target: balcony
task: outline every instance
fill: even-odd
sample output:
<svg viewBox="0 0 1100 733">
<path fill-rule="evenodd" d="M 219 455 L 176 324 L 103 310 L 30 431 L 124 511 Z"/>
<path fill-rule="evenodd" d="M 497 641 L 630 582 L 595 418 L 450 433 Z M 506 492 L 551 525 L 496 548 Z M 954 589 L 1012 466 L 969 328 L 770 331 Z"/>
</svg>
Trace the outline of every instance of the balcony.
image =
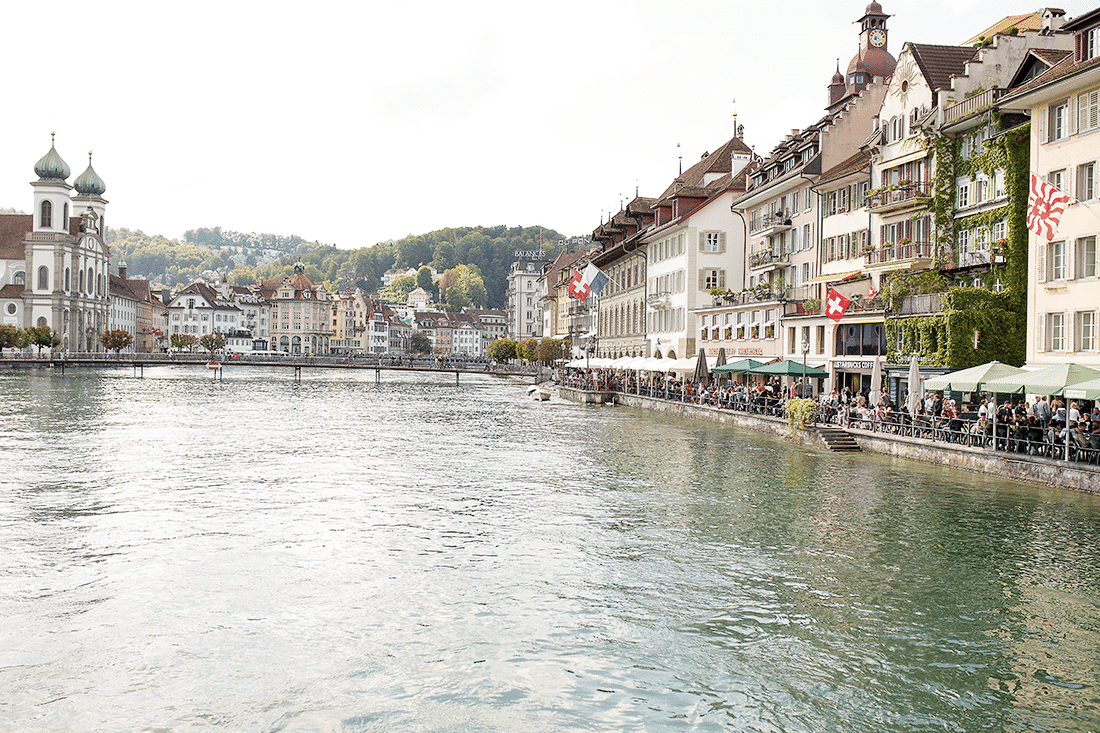
<svg viewBox="0 0 1100 733">
<path fill-rule="evenodd" d="M 958 253 L 956 257 L 956 267 L 960 268 L 989 265 L 992 264 L 1003 264 L 1005 260 L 1003 253 L 987 249 L 979 249 L 975 250 L 965 250 Z"/>
<path fill-rule="evenodd" d="M 866 197 L 866 207 L 882 214 L 897 212 L 926 205 L 931 195 L 931 182 L 903 182 L 870 191 Z"/>
<path fill-rule="evenodd" d="M 934 244 L 929 242 L 916 242 L 904 241 L 897 244 L 885 244 L 877 248 L 865 250 L 865 268 L 871 270 L 882 271 L 906 269 L 925 269 L 931 262 L 934 252 Z"/>
<path fill-rule="evenodd" d="M 916 315 L 935 314 L 941 311 L 941 293 L 931 293 L 925 294 L 905 296 L 897 310 L 893 312 L 896 315 Z"/>
<path fill-rule="evenodd" d="M 787 264 L 790 258 L 790 254 L 786 252 L 778 252 L 771 248 L 766 248 L 750 254 L 749 262 L 750 270 L 757 271 L 762 273 L 767 271 L 776 269 Z"/>
<path fill-rule="evenodd" d="M 666 308 L 670 306 L 670 294 L 666 292 L 662 293 L 655 293 L 647 296 L 646 301 L 648 306 L 654 308 Z"/>
<path fill-rule="evenodd" d="M 990 107 L 1004 95 L 1006 90 L 1001 88 L 992 88 L 944 108 L 944 126 Z"/>
<path fill-rule="evenodd" d="M 778 212 L 766 215 L 760 220 L 754 221 L 750 232 L 755 236 L 769 236 L 773 234 L 781 233 L 793 227 L 792 218 L 790 212 Z"/>
</svg>

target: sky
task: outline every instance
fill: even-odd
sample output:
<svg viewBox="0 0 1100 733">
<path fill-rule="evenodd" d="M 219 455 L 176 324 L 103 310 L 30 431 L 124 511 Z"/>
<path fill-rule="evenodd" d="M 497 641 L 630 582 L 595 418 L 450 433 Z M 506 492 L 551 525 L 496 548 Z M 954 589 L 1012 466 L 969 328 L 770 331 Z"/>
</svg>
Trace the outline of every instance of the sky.
<svg viewBox="0 0 1100 733">
<path fill-rule="evenodd" d="M 49 150 L 51 130 L 75 181 L 94 150 L 93 166 L 106 183 L 107 224 L 175 238 L 199 226 L 298 236 L 350 249 L 451 226 L 547 226 L 569 236 L 585 236 L 635 194 L 657 196 L 673 181 L 682 155 L 685 169 L 733 136 L 734 112 L 755 152 L 766 155 L 786 134 L 820 119 L 838 56 L 843 70 L 857 50 L 862 0 L 761 2 L 701 0 L 562 0 L 552 3 L 490 0 L 386 2 L 71 2 L 21 2 L 5 8 L 5 113 L 0 119 L 0 205 L 30 212 L 34 163 Z M 1014 0 L 881 0 L 895 58 L 904 42 L 959 44 L 1006 16 L 1038 10 L 1039 6 Z M 1070 18 L 1093 9 L 1100 0 L 1060 2 Z"/>
</svg>

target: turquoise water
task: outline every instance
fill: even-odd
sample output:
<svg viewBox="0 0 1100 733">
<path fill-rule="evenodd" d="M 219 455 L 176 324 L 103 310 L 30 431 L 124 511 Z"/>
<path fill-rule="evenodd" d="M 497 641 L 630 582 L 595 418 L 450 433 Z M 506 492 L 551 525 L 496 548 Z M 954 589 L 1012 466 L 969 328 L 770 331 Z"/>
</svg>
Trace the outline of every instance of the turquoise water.
<svg viewBox="0 0 1100 733">
<path fill-rule="evenodd" d="M 307 372 L 299 385 L 283 370 L 240 367 L 215 384 L 201 368 L 157 367 L 134 379 L 132 372 L 0 372 L 0 730 L 465 731 L 1097 731 L 1100 722 L 1100 499 L 875 456 L 822 454 L 747 432 L 626 409 L 528 401 L 523 383 L 503 378 L 402 374 Z"/>
</svg>

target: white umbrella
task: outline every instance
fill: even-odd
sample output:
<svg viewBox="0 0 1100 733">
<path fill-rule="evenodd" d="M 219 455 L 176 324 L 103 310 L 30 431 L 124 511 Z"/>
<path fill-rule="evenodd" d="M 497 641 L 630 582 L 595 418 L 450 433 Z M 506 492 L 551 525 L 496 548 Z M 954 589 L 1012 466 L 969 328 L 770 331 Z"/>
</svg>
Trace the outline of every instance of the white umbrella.
<svg viewBox="0 0 1100 733">
<path fill-rule="evenodd" d="M 909 374 L 909 393 L 907 406 L 912 417 L 915 418 L 918 411 L 920 402 L 923 398 L 923 386 L 920 381 L 918 360 L 916 356 L 911 356 Z"/>
<path fill-rule="evenodd" d="M 873 407 L 878 405 L 880 399 L 882 382 L 882 366 L 880 357 L 875 357 L 870 387 L 870 393 L 868 399 L 869 404 Z"/>
</svg>

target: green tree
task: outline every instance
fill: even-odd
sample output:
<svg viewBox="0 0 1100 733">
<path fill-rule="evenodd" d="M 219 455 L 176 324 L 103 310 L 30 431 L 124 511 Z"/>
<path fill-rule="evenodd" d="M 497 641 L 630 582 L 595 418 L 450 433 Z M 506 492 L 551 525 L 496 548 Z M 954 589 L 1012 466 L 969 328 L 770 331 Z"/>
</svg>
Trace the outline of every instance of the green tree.
<svg viewBox="0 0 1100 733">
<path fill-rule="evenodd" d="M 126 348 L 133 343 L 133 338 L 130 333 L 122 329 L 116 329 L 107 331 L 101 334 L 99 339 L 100 343 L 105 349 L 109 351 L 114 350 L 117 356 L 122 349 Z"/>
<path fill-rule="evenodd" d="M 256 271 L 252 266 L 244 266 L 238 267 L 231 272 L 228 278 L 229 284 L 235 286 L 245 286 L 259 283 Z"/>
<path fill-rule="evenodd" d="M 9 324 L 0 325 L 0 350 L 9 348 L 22 349 L 26 348 L 30 343 L 30 338 L 28 334 L 25 330 Z"/>
<path fill-rule="evenodd" d="M 390 285 L 379 293 L 380 296 L 384 301 L 396 303 L 403 303 L 407 302 L 408 294 L 417 287 L 415 277 L 408 275 L 400 275 L 393 280 Z"/>
<path fill-rule="evenodd" d="M 561 339 L 546 338 L 539 341 L 538 346 L 538 356 L 539 360 L 545 363 L 550 363 L 563 359 L 568 352 L 568 347 L 565 341 Z"/>
<path fill-rule="evenodd" d="M 487 354 L 489 358 L 501 362 L 505 362 L 517 358 L 517 345 L 516 341 L 506 338 L 502 338 L 494 341 L 487 347 Z"/>
<path fill-rule="evenodd" d="M 457 265 L 456 267 L 446 271 L 440 281 L 440 294 L 447 310 L 452 311 L 459 311 L 465 308 L 486 308 L 487 296 L 484 282 L 480 274 L 475 268 L 465 265 Z"/>
<path fill-rule="evenodd" d="M 430 293 L 434 291 L 434 284 L 432 274 L 432 269 L 426 265 L 419 268 L 417 272 L 416 279 L 417 286 Z"/>
<path fill-rule="evenodd" d="M 204 334 L 199 340 L 200 346 L 211 353 L 225 348 L 226 340 L 225 335 L 219 332 Z"/>
<path fill-rule="evenodd" d="M 533 338 L 528 338 L 517 344 L 517 358 L 527 361 L 535 361 L 538 357 L 538 340 Z"/>
<path fill-rule="evenodd" d="M 170 337 L 170 344 L 173 348 L 182 350 L 183 349 L 191 351 L 197 342 L 198 340 L 194 335 L 188 334 L 172 334 Z"/>
<path fill-rule="evenodd" d="M 29 344 L 37 347 L 40 355 L 43 348 L 55 348 L 60 345 L 61 340 L 54 330 L 48 326 L 33 326 L 26 329 L 29 339 Z"/>
<path fill-rule="evenodd" d="M 427 334 L 421 331 L 414 331 L 410 338 L 409 348 L 411 353 L 424 355 L 432 353 L 432 346 L 431 341 Z"/>
</svg>

